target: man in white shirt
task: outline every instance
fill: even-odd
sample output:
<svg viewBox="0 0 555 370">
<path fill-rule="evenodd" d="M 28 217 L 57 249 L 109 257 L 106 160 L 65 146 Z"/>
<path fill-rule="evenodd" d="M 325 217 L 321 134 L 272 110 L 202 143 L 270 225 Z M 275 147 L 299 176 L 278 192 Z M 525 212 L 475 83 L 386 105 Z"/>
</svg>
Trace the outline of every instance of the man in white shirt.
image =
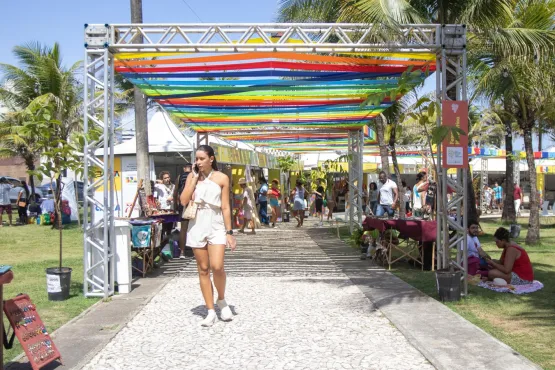
<svg viewBox="0 0 555 370">
<path fill-rule="evenodd" d="M 10 190 L 15 186 L 11 185 L 4 176 L 0 180 L 0 227 L 3 227 L 2 220 L 2 216 L 5 211 L 8 216 L 9 221 L 9 225 L 12 226 L 12 207 L 9 195 Z"/>
<path fill-rule="evenodd" d="M 467 273 L 472 276 L 477 274 L 481 268 L 487 268 L 487 262 L 484 260 L 491 258 L 487 254 L 482 248 L 477 236 L 480 230 L 478 222 L 472 220 L 468 222 L 467 247 L 467 258 L 468 262 Z M 461 251 L 463 247 L 461 243 Z"/>
<path fill-rule="evenodd" d="M 162 181 L 161 185 L 156 183 L 154 193 L 155 191 L 155 198 L 159 200 L 161 210 L 173 210 L 173 201 L 174 186 L 171 182 L 170 172 L 166 171 L 162 171 L 160 174 L 160 178 Z"/>
<path fill-rule="evenodd" d="M 396 183 L 389 179 L 384 171 L 381 171 L 379 175 L 378 194 L 378 204 L 376 213 L 377 217 L 382 217 L 387 211 L 388 217 L 393 217 L 395 213 L 394 207 L 398 200 L 398 189 Z"/>
</svg>

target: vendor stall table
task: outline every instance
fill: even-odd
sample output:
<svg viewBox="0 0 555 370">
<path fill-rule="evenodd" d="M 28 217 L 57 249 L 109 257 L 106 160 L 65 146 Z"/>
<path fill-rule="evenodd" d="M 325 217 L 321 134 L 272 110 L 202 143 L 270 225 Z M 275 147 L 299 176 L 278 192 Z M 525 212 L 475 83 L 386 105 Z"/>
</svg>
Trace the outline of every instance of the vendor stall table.
<svg viewBox="0 0 555 370">
<path fill-rule="evenodd" d="M 432 249 L 431 257 L 431 269 L 434 269 L 435 246 L 437 227 L 436 221 L 432 221 L 413 219 L 387 219 L 367 217 L 363 223 L 364 230 L 377 230 L 380 234 L 380 238 L 377 244 L 377 248 L 376 259 L 388 264 L 390 270 L 392 264 L 404 258 L 407 258 L 419 264 L 424 268 L 425 260 L 425 247 L 431 245 Z M 389 230 L 397 230 L 399 233 L 398 239 L 390 232 L 385 232 Z M 394 251 L 399 252 L 401 255 L 395 258 L 392 255 Z"/>
</svg>

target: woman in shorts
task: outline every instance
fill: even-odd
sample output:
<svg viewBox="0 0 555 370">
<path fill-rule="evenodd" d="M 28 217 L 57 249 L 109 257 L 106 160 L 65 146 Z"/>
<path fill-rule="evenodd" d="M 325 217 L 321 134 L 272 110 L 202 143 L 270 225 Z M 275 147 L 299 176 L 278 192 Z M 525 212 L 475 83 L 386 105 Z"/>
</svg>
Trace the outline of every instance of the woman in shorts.
<svg viewBox="0 0 555 370">
<path fill-rule="evenodd" d="M 181 204 L 186 206 L 192 198 L 197 205 L 198 209 L 194 218 L 189 220 L 186 245 L 192 248 L 196 259 L 201 289 L 208 312 L 207 316 L 200 324 L 207 327 L 212 326 L 215 322 L 217 317 L 214 307 L 213 286 L 210 277 L 210 269 L 213 274 L 218 297 L 216 302 L 221 310 L 221 320 L 226 321 L 233 320 L 233 313 L 225 301 L 226 274 L 224 270 L 224 257 L 226 244 L 233 251 L 236 247 L 236 241 L 233 235 L 230 206 L 229 191 L 230 182 L 228 177 L 218 170 L 215 154 L 213 148 L 207 145 L 200 145 L 196 152 L 196 163 L 192 173 L 188 176 L 185 187 L 180 197 Z"/>
<path fill-rule="evenodd" d="M 276 223 L 279 213 L 279 200 L 281 197 L 281 193 L 279 189 L 279 181 L 273 178 L 271 188 L 268 192 L 269 201 L 271 208 L 271 225 L 273 228 L 277 228 Z"/>
<path fill-rule="evenodd" d="M 302 227 L 304 220 L 305 206 L 306 190 L 304 187 L 302 180 L 298 179 L 296 181 L 296 185 L 295 189 L 291 193 L 291 198 L 293 198 L 293 214 L 298 223 L 296 227 Z"/>
</svg>

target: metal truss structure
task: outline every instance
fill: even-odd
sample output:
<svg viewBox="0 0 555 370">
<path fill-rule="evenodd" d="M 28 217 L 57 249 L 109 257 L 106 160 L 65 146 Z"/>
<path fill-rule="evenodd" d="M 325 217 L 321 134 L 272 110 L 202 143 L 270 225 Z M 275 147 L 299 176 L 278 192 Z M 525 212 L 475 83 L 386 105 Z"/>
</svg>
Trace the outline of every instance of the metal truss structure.
<svg viewBox="0 0 555 370">
<path fill-rule="evenodd" d="M 103 38 L 93 37 L 86 37 L 86 43 L 91 47 L 104 47 L 107 42 L 111 50 L 119 52 L 258 52 L 284 51 L 338 53 L 343 52 L 363 52 L 373 50 L 400 50 L 407 52 L 436 51 L 438 44 L 438 36 L 442 27 L 438 25 L 403 25 L 394 30 L 383 25 L 353 24 L 336 23 L 330 24 L 308 23 L 270 24 L 130 24 L 98 25 L 86 27 L 90 32 L 94 28 L 95 34 L 103 34 Z M 143 42 L 138 43 L 142 36 Z"/>
<path fill-rule="evenodd" d="M 84 179 L 86 196 L 84 207 L 85 218 L 84 255 L 84 292 L 86 296 L 99 296 L 108 297 L 114 293 L 114 255 L 115 245 L 114 222 L 113 136 L 114 124 L 113 110 L 114 98 L 114 55 L 120 53 L 154 53 L 197 52 L 216 53 L 285 51 L 323 53 L 370 52 L 437 53 L 437 100 L 448 99 L 447 92 L 453 88 L 457 89 L 456 99 L 466 99 L 466 31 L 463 26 L 439 25 L 402 25 L 394 29 L 381 25 L 355 24 L 301 24 L 143 24 L 85 25 L 85 133 L 90 134 L 93 129 L 99 128 L 103 134 L 98 141 L 86 143 L 84 157 L 86 174 Z M 466 202 L 464 184 L 468 171 L 462 171 L 455 184 L 449 184 L 458 192 L 448 203 L 446 198 L 447 172 L 442 170 L 441 184 L 438 196 L 438 242 L 438 258 L 442 267 L 449 266 L 449 247 L 461 242 L 466 225 L 456 225 L 458 232 L 456 240 L 449 240 L 447 210 L 451 206 L 456 204 L 460 212 Z M 350 208 L 351 227 L 362 222 L 362 168 L 363 136 L 361 131 L 349 133 L 349 152 L 351 156 L 349 194 L 355 206 Z M 202 134 L 197 137 L 197 144 L 208 143 L 208 136 Z M 94 151 L 99 148 L 103 148 L 103 155 L 97 157 Z M 101 174 L 93 177 L 88 174 L 94 170 Z M 452 74 L 456 77 L 453 82 L 447 80 Z M 103 185 L 102 197 L 98 196 Z"/>
<path fill-rule="evenodd" d="M 487 211 L 488 204 L 486 204 L 486 199 L 484 191 L 484 186 L 489 184 L 488 183 L 488 176 L 489 178 L 488 169 L 488 159 L 482 157 L 480 160 L 480 191 L 481 195 L 480 200 L 480 207 L 484 215 Z"/>
<path fill-rule="evenodd" d="M 437 170 L 440 179 L 438 189 L 437 200 L 438 230 L 437 235 L 438 269 L 446 269 L 452 266 L 462 270 L 463 295 L 467 294 L 466 264 L 467 258 L 467 228 L 468 218 L 466 214 L 468 199 L 467 185 L 468 181 L 468 168 L 458 170 L 456 178 L 450 178 L 446 170 L 441 165 L 443 154 L 438 146 L 438 155 Z M 466 63 L 466 27 L 462 25 L 443 25 L 441 35 L 441 46 L 436 63 L 437 70 L 436 77 L 437 99 L 439 103 L 446 100 L 467 100 Z M 456 220 L 452 220 L 449 216 L 449 212 L 453 207 L 457 210 Z M 456 248 L 456 260 L 451 259 L 451 248 Z M 437 115 L 437 126 L 441 125 L 441 114 Z"/>
<path fill-rule="evenodd" d="M 364 136 L 363 130 L 357 130 L 355 131 L 349 131 L 348 143 L 349 165 L 349 177 L 348 181 L 349 195 L 349 211 L 348 216 L 349 220 L 350 232 L 353 233 L 355 222 L 361 226 L 363 213 L 362 206 L 363 164 Z"/>
<path fill-rule="evenodd" d="M 91 133 L 99 131 L 101 135 L 98 140 L 92 141 L 87 138 L 85 142 L 84 153 L 84 214 L 83 218 L 84 232 L 84 294 L 88 297 L 107 297 L 114 294 L 114 254 L 115 250 L 114 213 L 114 118 L 114 76 L 113 57 L 107 48 L 102 49 L 87 49 L 85 53 L 84 107 L 84 131 L 89 138 Z M 103 149 L 102 157 L 96 155 L 96 149 Z M 101 200 L 94 194 L 98 192 L 102 192 Z"/>
</svg>

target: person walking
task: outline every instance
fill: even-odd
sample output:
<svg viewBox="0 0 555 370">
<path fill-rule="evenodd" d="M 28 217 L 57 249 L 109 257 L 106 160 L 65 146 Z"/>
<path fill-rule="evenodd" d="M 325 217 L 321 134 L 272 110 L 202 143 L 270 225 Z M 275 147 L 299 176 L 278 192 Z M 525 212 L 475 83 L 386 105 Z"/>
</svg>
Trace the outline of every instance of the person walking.
<svg viewBox="0 0 555 370">
<path fill-rule="evenodd" d="M 187 233 L 187 245 L 193 249 L 197 265 L 201 290 L 208 313 L 206 317 L 200 322 L 201 326 L 210 327 L 215 323 L 217 317 L 214 307 L 214 294 L 212 282 L 210 278 L 210 270 L 212 270 L 215 285 L 217 292 L 217 304 L 221 311 L 221 320 L 226 321 L 233 320 L 233 314 L 225 299 L 226 275 L 224 268 L 224 258 L 226 245 L 230 247 L 233 252 L 236 248 L 236 241 L 233 235 L 230 205 L 229 178 L 223 173 L 218 170 L 217 162 L 213 148 L 207 145 L 200 145 L 196 151 L 195 166 L 192 173 L 188 175 L 185 188 L 180 197 L 182 205 L 187 206 L 192 199 L 198 207 L 195 217 L 189 221 Z"/>
<path fill-rule="evenodd" d="M 333 220 L 333 214 L 336 204 L 336 197 L 337 195 L 335 189 L 335 185 L 334 187 L 332 183 L 331 188 L 329 185 L 328 187 L 326 193 L 327 191 L 327 200 L 328 214 L 327 221 Z"/>
<path fill-rule="evenodd" d="M 281 197 L 281 193 L 279 189 L 279 181 L 273 178 L 271 188 L 268 192 L 269 201 L 272 212 L 271 219 L 271 225 L 273 228 L 277 228 L 276 223 L 279 213 L 280 209 L 279 208 L 279 200 Z"/>
<path fill-rule="evenodd" d="M 245 228 L 251 223 L 252 234 L 256 234 L 255 227 L 255 222 L 251 219 L 253 219 L 253 209 L 254 207 L 252 201 L 254 198 L 252 191 L 247 185 L 247 182 L 245 178 L 240 178 L 238 183 L 242 190 L 242 200 L 241 204 L 243 213 L 243 224 L 239 232 L 244 233 Z"/>
<path fill-rule="evenodd" d="M 497 183 L 499 182 L 495 182 L 495 185 L 493 189 L 495 200 L 495 202 L 497 206 L 499 212 L 501 212 L 502 208 L 503 190 L 503 188 Z"/>
<path fill-rule="evenodd" d="M 377 216 L 382 217 L 386 211 L 389 217 L 393 217 L 395 213 L 394 207 L 398 200 L 398 189 L 396 183 L 388 178 L 385 172 L 381 171 L 379 175 L 378 197 Z"/>
<path fill-rule="evenodd" d="M 426 174 L 423 172 L 419 172 L 416 177 L 417 183 L 413 187 L 412 197 L 413 205 L 413 215 L 416 217 L 422 217 L 424 212 L 425 199 L 426 193 L 425 189 L 427 185 L 426 178 Z"/>
<path fill-rule="evenodd" d="M 324 186 L 323 188 L 321 179 L 317 179 L 316 182 L 316 190 L 311 193 L 315 195 L 315 207 L 316 215 L 319 221 L 316 226 L 323 226 L 323 202 L 325 191 Z"/>
<path fill-rule="evenodd" d="M 1 177 L 0 180 L 0 227 L 4 226 L 3 225 L 2 216 L 5 211 L 8 216 L 9 222 L 9 226 L 12 226 L 12 207 L 9 195 L 10 190 L 15 186 L 9 183 L 5 177 Z"/>
<path fill-rule="evenodd" d="M 298 179 L 296 181 L 296 187 L 292 190 L 291 195 L 292 200 L 293 198 L 293 214 L 298 223 L 296 227 L 302 227 L 304 222 L 305 204 L 306 193 L 306 189 L 304 188 L 302 180 Z"/>
<path fill-rule="evenodd" d="M 180 251 L 179 259 L 185 259 L 186 236 L 187 236 L 188 220 L 181 217 L 183 214 L 184 208 L 180 201 L 178 202 L 174 202 L 174 208 L 176 212 L 180 217 L 180 221 L 179 236 L 178 244 Z M 183 191 L 185 187 L 188 176 L 192 171 L 192 166 L 190 163 L 186 163 L 183 167 L 183 172 L 178 178 L 176 182 L 177 186 L 174 187 L 174 192 L 173 199 L 179 199 L 180 195 Z"/>
<path fill-rule="evenodd" d="M 404 180 L 403 179 L 402 184 L 404 191 L 403 196 L 403 200 L 405 203 L 405 212 L 408 213 L 412 211 L 411 204 L 412 196 L 412 192 L 410 188 L 410 186 L 409 188 Z"/>
<path fill-rule="evenodd" d="M 520 210 L 523 198 L 523 193 L 521 189 L 518 184 L 515 181 L 514 185 L 514 189 L 513 193 L 514 199 L 514 204 L 515 212 L 517 217 L 520 217 Z"/>
<path fill-rule="evenodd" d="M 263 176 L 259 178 L 261 185 L 258 191 L 258 202 L 260 207 L 259 209 L 260 223 L 264 225 L 269 226 L 269 220 L 267 214 L 267 208 L 268 204 L 267 199 L 267 195 L 269 188 L 266 180 Z"/>
<path fill-rule="evenodd" d="M 19 221 L 22 225 L 26 225 L 28 222 L 27 212 L 28 204 L 30 197 L 30 192 L 28 187 L 25 181 L 22 181 L 21 184 L 22 189 L 19 192 L 16 204 L 17 204 L 18 208 Z"/>
<path fill-rule="evenodd" d="M 175 187 L 171 182 L 170 172 L 166 171 L 162 171 L 159 176 L 161 183 L 157 183 L 154 188 L 155 197 L 158 201 L 160 205 L 160 209 L 168 211 L 173 209 L 173 205 L 174 201 L 173 195 Z"/>
<path fill-rule="evenodd" d="M 370 210 L 373 215 L 376 215 L 377 211 L 378 199 L 378 188 L 376 182 L 371 182 L 369 188 L 369 198 Z"/>
</svg>

